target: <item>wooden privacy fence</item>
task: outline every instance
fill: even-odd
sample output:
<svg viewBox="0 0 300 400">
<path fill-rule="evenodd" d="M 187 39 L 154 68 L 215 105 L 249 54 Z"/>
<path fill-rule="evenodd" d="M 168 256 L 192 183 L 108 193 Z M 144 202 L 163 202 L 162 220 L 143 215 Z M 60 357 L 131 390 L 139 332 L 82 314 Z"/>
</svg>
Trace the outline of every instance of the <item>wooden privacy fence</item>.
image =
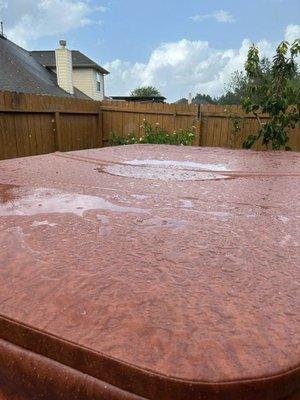
<svg viewBox="0 0 300 400">
<path fill-rule="evenodd" d="M 28 156 L 33 155 L 50 153 L 58 150 L 62 151 L 75 150 L 102 146 L 102 134 L 101 111 L 99 106 L 99 102 L 86 100 L 79 100 L 71 98 L 56 97 L 40 95 L 13 93 L 15 92 L 0 92 L 0 159 Z"/>
<path fill-rule="evenodd" d="M 259 126 L 257 119 L 251 114 L 246 114 L 240 105 L 201 105 L 199 114 L 200 136 L 199 145 L 202 146 L 225 147 L 237 149 L 243 148 L 241 147 L 246 138 L 251 134 L 255 134 L 258 132 Z M 298 123 L 295 129 L 290 131 L 289 135 L 290 139 L 287 145 L 292 148 L 292 150 L 300 151 L 300 127 Z M 241 131 L 235 134 L 233 127 L 232 117 L 236 117 L 240 118 L 239 124 Z M 254 150 L 259 150 L 266 149 L 260 143 L 256 143 L 253 147 Z M 266 122 L 269 118 L 267 114 L 263 114 L 259 116 L 262 122 Z"/>
<path fill-rule="evenodd" d="M 123 136 L 133 132 L 140 136 L 144 134 L 141 126 L 144 119 L 153 124 L 157 123 L 168 131 L 183 129 L 188 129 L 194 126 L 196 134 L 194 146 L 213 146 L 235 148 L 241 148 L 243 142 L 249 134 L 257 133 L 258 123 L 253 116 L 245 114 L 240 106 L 163 104 L 159 103 L 144 103 L 109 101 L 101 102 L 96 101 L 28 94 L 21 94 L 10 92 L 0 92 L 0 159 L 42 154 L 58 151 L 68 151 L 99 147 L 107 145 L 111 131 Z M 298 125 L 290 134 L 289 146 L 294 150 L 300 151 L 300 130 Z M 228 116 L 236 116 L 241 117 L 240 124 L 241 130 L 238 134 L 234 134 L 232 121 Z M 261 115 L 262 120 L 266 120 L 269 116 Z M 258 143 L 255 149 L 262 149 Z"/>
<path fill-rule="evenodd" d="M 154 103 L 121 102 L 116 101 L 102 102 L 101 107 L 103 114 L 103 141 L 104 145 L 108 143 L 110 133 L 114 132 L 121 136 L 125 136 L 132 132 L 138 135 L 139 137 L 143 135 L 142 125 L 144 120 L 153 124 L 158 123 L 165 129 L 170 132 L 181 129 L 187 129 L 195 126 L 197 134 L 197 138 L 195 144 L 199 141 L 198 135 L 200 131 L 198 109 L 198 105 L 184 105 L 176 104 Z"/>
<path fill-rule="evenodd" d="M 245 114 L 241 107 L 236 105 L 225 106 L 221 105 L 194 105 L 166 104 L 156 103 L 148 104 L 128 102 L 104 102 L 100 105 L 103 112 L 103 144 L 107 144 L 111 132 L 115 132 L 120 135 L 125 136 L 134 131 L 140 137 L 143 133 L 141 126 L 144 119 L 153 124 L 158 123 L 168 131 L 172 132 L 173 130 L 190 128 L 194 125 L 196 134 L 194 146 L 211 146 L 215 147 L 242 148 L 242 144 L 249 134 L 253 134 L 257 132 L 259 127 L 257 120 L 250 114 Z M 300 130 L 298 125 L 295 130 L 291 131 L 288 145 L 294 150 L 300 151 Z M 241 117 L 240 124 L 241 131 L 235 135 L 232 120 L 233 116 Z M 268 115 L 261 115 L 260 118 L 264 121 L 268 120 Z M 258 150 L 262 149 L 261 144 L 257 144 L 253 148 Z"/>
</svg>

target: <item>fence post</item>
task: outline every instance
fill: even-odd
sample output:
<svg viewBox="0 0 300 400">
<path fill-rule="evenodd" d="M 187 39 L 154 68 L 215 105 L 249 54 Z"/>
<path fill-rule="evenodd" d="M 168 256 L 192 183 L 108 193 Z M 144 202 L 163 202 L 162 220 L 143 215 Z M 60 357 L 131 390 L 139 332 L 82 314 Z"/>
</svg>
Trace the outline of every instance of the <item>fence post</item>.
<svg viewBox="0 0 300 400">
<path fill-rule="evenodd" d="M 199 105 L 198 106 L 198 146 L 201 146 L 201 135 L 202 133 L 201 129 L 202 119 L 202 104 L 201 104 Z"/>
<path fill-rule="evenodd" d="M 54 133 L 54 147 L 55 151 L 57 151 L 61 150 L 60 147 L 60 137 L 61 133 L 60 124 L 60 114 L 57 110 L 54 114 L 54 126 L 55 124 Z"/>
<path fill-rule="evenodd" d="M 101 110 L 101 108 L 99 108 L 97 119 L 97 127 L 98 145 L 99 147 L 103 147 L 103 114 Z"/>
<path fill-rule="evenodd" d="M 195 137 L 194 146 L 201 146 L 201 123 L 202 109 L 202 105 L 200 104 L 201 105 L 197 105 L 197 109 L 196 126 L 196 132 Z"/>
</svg>

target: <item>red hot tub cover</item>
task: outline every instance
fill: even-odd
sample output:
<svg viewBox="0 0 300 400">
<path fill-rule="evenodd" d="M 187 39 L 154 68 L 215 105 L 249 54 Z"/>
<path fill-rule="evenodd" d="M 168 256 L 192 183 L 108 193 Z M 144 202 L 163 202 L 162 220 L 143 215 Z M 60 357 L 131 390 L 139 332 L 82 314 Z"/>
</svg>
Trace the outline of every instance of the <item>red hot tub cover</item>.
<svg viewBox="0 0 300 400">
<path fill-rule="evenodd" d="M 128 146 L 39 156 L 0 161 L 0 400 L 73 399 L 229 400 L 263 400 L 300 399 L 299 291 L 299 153 L 238 151 L 219 149 L 142 145 Z"/>
</svg>

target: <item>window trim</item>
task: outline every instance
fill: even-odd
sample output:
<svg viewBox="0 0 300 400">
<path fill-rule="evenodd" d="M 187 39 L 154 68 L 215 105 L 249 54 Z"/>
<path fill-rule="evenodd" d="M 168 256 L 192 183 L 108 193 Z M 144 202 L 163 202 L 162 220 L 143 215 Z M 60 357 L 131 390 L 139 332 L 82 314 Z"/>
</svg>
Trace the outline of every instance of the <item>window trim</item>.
<svg viewBox="0 0 300 400">
<path fill-rule="evenodd" d="M 102 77 L 100 73 L 96 72 L 96 88 L 97 92 L 100 92 L 101 94 L 102 88 Z"/>
</svg>

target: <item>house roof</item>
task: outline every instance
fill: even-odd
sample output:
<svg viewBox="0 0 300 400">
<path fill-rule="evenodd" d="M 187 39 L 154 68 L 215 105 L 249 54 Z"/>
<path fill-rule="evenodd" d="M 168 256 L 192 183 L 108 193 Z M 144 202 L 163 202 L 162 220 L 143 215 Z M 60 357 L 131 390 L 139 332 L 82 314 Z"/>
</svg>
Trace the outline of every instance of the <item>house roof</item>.
<svg viewBox="0 0 300 400">
<path fill-rule="evenodd" d="M 59 87 L 57 83 L 57 77 L 55 73 L 44 67 L 31 56 L 29 52 L 14 43 L 0 34 L 0 90 L 3 90 L 27 93 L 51 95 L 65 97 L 74 97 L 84 99 L 91 99 L 75 87 L 73 96 Z"/>
<path fill-rule="evenodd" d="M 176 101 L 175 100 L 175 104 L 188 104 L 188 99 L 186 98 L 182 98 Z"/>
<path fill-rule="evenodd" d="M 114 100 L 124 101 L 143 102 L 149 102 L 162 103 L 167 99 L 163 96 L 112 96 L 110 97 Z"/>
<path fill-rule="evenodd" d="M 75 50 L 72 50 L 72 61 L 73 67 L 78 68 L 93 68 L 105 75 L 110 73 L 108 71 L 99 65 L 79 51 Z M 55 59 L 55 51 L 41 50 L 43 51 L 31 51 L 30 54 L 41 64 L 46 67 L 55 68 L 56 64 Z"/>
<path fill-rule="evenodd" d="M 197 97 L 193 98 L 191 104 L 213 104 L 208 101 L 208 100 L 201 97 L 201 98 Z M 184 98 L 181 98 L 174 103 L 177 104 L 188 104 L 188 99 Z"/>
</svg>

